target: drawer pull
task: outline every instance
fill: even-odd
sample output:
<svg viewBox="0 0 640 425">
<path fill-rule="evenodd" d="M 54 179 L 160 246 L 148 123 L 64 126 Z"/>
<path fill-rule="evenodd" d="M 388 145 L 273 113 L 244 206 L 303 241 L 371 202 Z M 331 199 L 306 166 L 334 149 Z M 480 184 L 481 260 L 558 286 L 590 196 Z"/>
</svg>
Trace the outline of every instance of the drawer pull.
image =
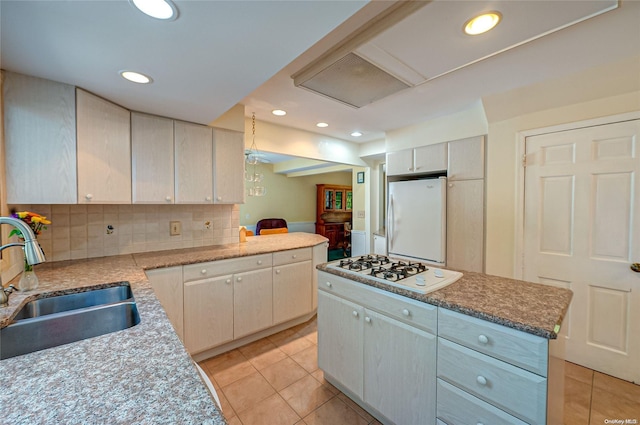
<svg viewBox="0 0 640 425">
<path fill-rule="evenodd" d="M 171 197 L 170 196 L 166 196 L 165 199 L 168 203 L 169 202 L 171 201 Z"/>
<path fill-rule="evenodd" d="M 411 316 L 410 315 L 410 311 L 407 309 L 403 309 L 402 312 L 403 315 L 407 317 Z"/>
<path fill-rule="evenodd" d="M 326 286 L 330 288 L 332 287 L 332 286 L 331 282 L 326 282 Z"/>
<path fill-rule="evenodd" d="M 262 265 L 262 260 L 258 260 L 257 263 L 258 265 Z"/>
<path fill-rule="evenodd" d="M 484 376 L 480 375 L 476 378 L 477 383 L 482 386 L 486 386 L 487 384 L 487 380 Z"/>
<path fill-rule="evenodd" d="M 357 318 L 358 316 L 358 312 L 354 310 L 352 313 L 353 316 Z"/>
<path fill-rule="evenodd" d="M 228 284 L 232 283 L 231 282 L 231 279 L 227 279 L 226 282 Z"/>
<path fill-rule="evenodd" d="M 365 322 L 369 323 L 371 322 L 371 318 L 369 317 L 365 317 Z"/>
<path fill-rule="evenodd" d="M 488 343 L 489 340 L 488 337 L 482 334 L 478 336 L 478 341 L 479 343 L 484 345 Z"/>
<path fill-rule="evenodd" d="M 202 269 L 201 272 L 201 274 L 205 275 L 207 273 L 207 269 Z"/>
<path fill-rule="evenodd" d="M 237 279 L 236 279 L 238 282 L 242 281 L 242 277 L 237 277 Z"/>
<path fill-rule="evenodd" d="M 280 269 L 276 270 L 276 274 L 280 274 L 280 270 L 278 270 Z"/>
<path fill-rule="evenodd" d="M 292 256 L 293 259 L 297 258 L 297 255 L 295 254 L 293 255 Z"/>
</svg>

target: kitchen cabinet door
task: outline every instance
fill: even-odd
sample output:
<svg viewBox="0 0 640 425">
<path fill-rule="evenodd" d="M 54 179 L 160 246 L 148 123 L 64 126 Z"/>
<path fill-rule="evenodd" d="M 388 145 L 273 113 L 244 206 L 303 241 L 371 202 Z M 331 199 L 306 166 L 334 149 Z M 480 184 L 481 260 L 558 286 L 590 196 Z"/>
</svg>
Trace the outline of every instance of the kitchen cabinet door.
<svg viewBox="0 0 640 425">
<path fill-rule="evenodd" d="M 430 145 L 414 149 L 414 168 L 413 173 L 416 174 L 429 173 L 447 170 L 447 143 L 440 143 L 438 144 Z"/>
<path fill-rule="evenodd" d="M 484 136 L 479 136 L 471 138 L 454 141 L 448 143 L 448 180 L 459 180 L 480 179 L 484 179 L 484 173 L 485 163 L 484 159 L 485 155 L 484 150 Z"/>
<path fill-rule="evenodd" d="M 478 272 L 482 272 L 484 268 L 484 179 L 447 182 L 447 249 L 446 264 L 448 268 Z"/>
<path fill-rule="evenodd" d="M 393 422 L 399 424 L 416 424 L 427 425 L 435 423 L 436 411 L 436 361 L 437 341 L 436 336 L 365 308 L 364 315 L 364 401 Z"/>
<path fill-rule="evenodd" d="M 272 326 L 273 320 L 273 295 L 272 270 L 270 266 L 269 268 L 240 273 L 234 275 L 234 283 L 233 306 L 234 311 L 233 334 L 234 340 Z"/>
<path fill-rule="evenodd" d="M 326 374 L 333 378 L 359 398 L 363 398 L 363 349 L 364 344 L 363 337 L 364 307 L 329 294 L 323 291 L 318 292 L 318 312 L 317 316 L 318 338 L 318 365 Z"/>
<path fill-rule="evenodd" d="M 312 284 L 311 273 L 312 275 L 311 260 L 301 262 L 276 266 L 273 269 L 273 323 L 275 324 L 299 317 L 312 311 Z"/>
<path fill-rule="evenodd" d="M 212 128 L 205 126 L 178 121 L 174 121 L 175 176 L 175 203 L 200 204 L 213 202 L 213 164 L 212 141 Z"/>
<path fill-rule="evenodd" d="M 80 89 L 76 89 L 77 164 L 78 182 L 78 203 L 117 204 L 131 204 L 131 173 L 130 112 L 126 109 Z"/>
<path fill-rule="evenodd" d="M 184 342 L 183 302 L 183 298 L 182 266 L 165 268 L 149 270 L 145 272 L 157 298 L 158 298 L 170 321 L 180 339 Z"/>
<path fill-rule="evenodd" d="M 213 180 L 214 198 L 214 203 L 223 204 L 240 204 L 245 202 L 244 179 L 244 133 L 237 132 L 218 129 L 213 129 L 213 152 L 214 176 Z"/>
<path fill-rule="evenodd" d="M 131 116 L 132 170 L 132 187 L 133 203 L 160 204 L 169 204 L 174 202 L 174 135 L 173 120 L 156 116 L 133 112 Z"/>
<path fill-rule="evenodd" d="M 3 72 L 3 82 L 5 137 L 6 196 L 8 204 L 75 204 L 77 200 L 75 101 L 75 87 L 68 85 L 10 72 Z M 25 168 L 25 161 L 36 166 Z"/>
<path fill-rule="evenodd" d="M 374 253 L 380 255 L 387 255 L 386 237 L 384 236 L 378 235 L 374 235 Z"/>
<path fill-rule="evenodd" d="M 233 340 L 234 291 L 232 274 L 213 278 L 184 283 L 184 305 L 186 306 L 184 314 L 184 343 L 189 353 L 194 354 L 227 342 Z"/>
<path fill-rule="evenodd" d="M 386 154 L 386 171 L 388 176 L 403 175 L 409 174 L 413 172 L 414 163 L 413 154 L 413 149 L 401 150 L 403 151 L 390 152 Z"/>
</svg>

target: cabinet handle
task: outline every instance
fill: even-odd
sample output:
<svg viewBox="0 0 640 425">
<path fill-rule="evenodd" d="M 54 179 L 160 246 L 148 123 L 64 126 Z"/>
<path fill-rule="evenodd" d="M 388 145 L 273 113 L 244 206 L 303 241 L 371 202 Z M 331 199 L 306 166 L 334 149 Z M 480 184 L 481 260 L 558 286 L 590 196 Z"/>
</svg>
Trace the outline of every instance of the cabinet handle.
<svg viewBox="0 0 640 425">
<path fill-rule="evenodd" d="M 227 279 L 226 282 L 228 284 L 232 283 L 231 282 L 231 279 Z"/>
<path fill-rule="evenodd" d="M 413 171 L 413 168 L 412 167 L 408 167 L 407 170 L 408 171 Z"/>
<path fill-rule="evenodd" d="M 297 256 L 298 255 L 294 254 L 292 256 L 293 259 L 297 258 Z"/>
<path fill-rule="evenodd" d="M 488 343 L 489 340 L 488 337 L 482 334 L 478 336 L 478 341 L 479 343 L 484 345 Z"/>
<path fill-rule="evenodd" d="M 217 199 L 218 201 L 222 201 L 222 197 L 220 196 L 218 196 Z"/>
<path fill-rule="evenodd" d="M 242 281 L 242 277 L 237 277 L 237 279 L 236 279 L 238 282 Z"/>
<path fill-rule="evenodd" d="M 332 287 L 332 286 L 331 282 L 326 282 L 326 286 L 330 288 Z"/>
<path fill-rule="evenodd" d="M 352 313 L 353 317 L 356 317 L 357 318 L 359 314 L 358 312 L 354 310 Z"/>
<path fill-rule="evenodd" d="M 207 269 L 202 269 L 201 272 L 201 274 L 205 275 L 207 273 Z"/>
<path fill-rule="evenodd" d="M 88 200 L 92 200 L 93 199 L 93 195 L 91 194 L 86 194 L 85 198 Z"/>
<path fill-rule="evenodd" d="M 262 265 L 262 260 L 258 260 L 257 263 L 258 265 Z"/>
<path fill-rule="evenodd" d="M 479 422 L 475 425 L 485 425 L 483 423 Z"/>
<path fill-rule="evenodd" d="M 422 168 L 421 166 L 417 166 L 419 167 L 415 167 L 414 170 L 418 170 Z"/>
<path fill-rule="evenodd" d="M 477 383 L 482 386 L 486 386 L 487 384 L 487 380 L 484 376 L 480 375 L 478 375 L 476 379 Z"/>
<path fill-rule="evenodd" d="M 210 201 L 213 199 L 209 196 L 208 195 L 205 199 L 205 201 L 209 202 Z"/>
<path fill-rule="evenodd" d="M 369 323 L 371 322 L 371 318 L 367 316 L 366 318 L 365 316 L 365 322 Z"/>
<path fill-rule="evenodd" d="M 280 270 L 278 270 L 280 269 L 276 270 L 276 274 L 280 274 Z"/>
<path fill-rule="evenodd" d="M 454 184 L 453 183 L 449 183 L 448 186 L 450 188 L 454 187 Z"/>
<path fill-rule="evenodd" d="M 411 316 L 410 315 L 410 311 L 407 309 L 403 309 L 402 312 L 403 315 L 407 317 Z"/>
<path fill-rule="evenodd" d="M 172 196 L 166 196 L 165 200 L 168 202 L 170 202 L 172 198 L 170 197 Z"/>
</svg>

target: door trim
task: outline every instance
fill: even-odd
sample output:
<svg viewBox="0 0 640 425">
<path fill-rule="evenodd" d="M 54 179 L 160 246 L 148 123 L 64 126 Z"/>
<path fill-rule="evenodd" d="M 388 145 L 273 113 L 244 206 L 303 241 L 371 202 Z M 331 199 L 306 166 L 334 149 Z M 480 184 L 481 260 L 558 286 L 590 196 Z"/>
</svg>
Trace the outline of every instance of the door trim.
<svg viewBox="0 0 640 425">
<path fill-rule="evenodd" d="M 515 237 L 514 245 L 515 249 L 514 274 L 514 278 L 523 280 L 524 268 L 524 225 L 525 175 L 523 163 L 523 156 L 526 151 L 526 138 L 529 137 L 552 133 L 610 124 L 640 119 L 640 111 L 631 112 L 596 118 L 539 128 L 521 131 L 516 132 L 516 206 Z"/>
</svg>

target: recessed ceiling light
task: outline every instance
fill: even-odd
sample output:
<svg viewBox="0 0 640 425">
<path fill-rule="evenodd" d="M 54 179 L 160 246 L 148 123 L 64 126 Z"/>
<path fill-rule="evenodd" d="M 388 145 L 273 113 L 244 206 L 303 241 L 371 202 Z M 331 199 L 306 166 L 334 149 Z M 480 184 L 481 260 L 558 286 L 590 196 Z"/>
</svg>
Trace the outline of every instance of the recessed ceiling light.
<svg viewBox="0 0 640 425">
<path fill-rule="evenodd" d="M 355 131 L 351 133 L 351 136 L 356 137 L 360 137 L 364 134 L 363 133 L 359 131 Z"/>
<path fill-rule="evenodd" d="M 140 73 L 132 71 L 121 71 L 120 74 L 122 77 L 132 82 L 133 82 L 141 84 L 147 84 L 153 82 L 152 78 Z"/>
<path fill-rule="evenodd" d="M 328 124 L 324 122 L 318 122 L 316 125 L 317 127 L 322 128 L 328 127 Z"/>
<path fill-rule="evenodd" d="M 178 17 L 178 11 L 175 5 L 169 0 L 130 0 L 131 3 L 138 9 L 147 15 L 157 19 L 169 21 L 174 20 Z"/>
<path fill-rule="evenodd" d="M 465 23 L 464 28 L 464 32 L 469 35 L 478 35 L 486 32 L 490 30 L 496 26 L 500 21 L 502 17 L 500 13 L 496 11 L 484 13 L 469 20 Z"/>
<path fill-rule="evenodd" d="M 272 114 L 278 116 L 283 116 L 287 114 L 287 112 L 283 110 L 279 109 L 274 109 L 273 111 L 272 109 Z"/>
</svg>

